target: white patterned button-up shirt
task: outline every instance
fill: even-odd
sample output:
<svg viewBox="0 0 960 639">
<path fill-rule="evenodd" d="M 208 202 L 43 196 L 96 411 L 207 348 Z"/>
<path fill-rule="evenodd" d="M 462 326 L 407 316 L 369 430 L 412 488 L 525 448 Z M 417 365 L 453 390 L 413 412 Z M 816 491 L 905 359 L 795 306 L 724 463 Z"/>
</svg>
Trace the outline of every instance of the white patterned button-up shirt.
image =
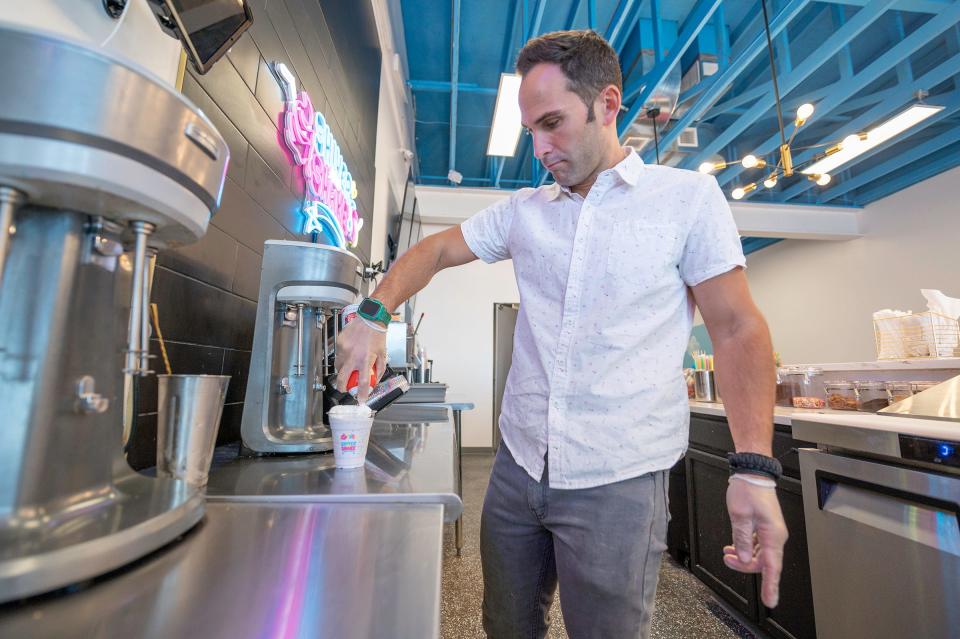
<svg viewBox="0 0 960 639">
<path fill-rule="evenodd" d="M 732 214 L 715 178 L 706 174 L 646 164 L 631 150 L 623 161 L 598 176 L 586 199 L 556 184 L 533 189 L 523 189 L 463 222 L 462 233 L 473 254 L 488 263 L 512 258 L 521 300 L 512 359 L 499 419 L 502 438 L 518 463 L 536 480 L 542 476 L 545 454 L 550 466 L 549 481 L 552 488 L 573 489 L 604 485 L 671 467 L 683 455 L 688 442 L 689 414 L 682 362 L 693 321 L 694 304 L 687 288 L 746 264 Z"/>
</svg>

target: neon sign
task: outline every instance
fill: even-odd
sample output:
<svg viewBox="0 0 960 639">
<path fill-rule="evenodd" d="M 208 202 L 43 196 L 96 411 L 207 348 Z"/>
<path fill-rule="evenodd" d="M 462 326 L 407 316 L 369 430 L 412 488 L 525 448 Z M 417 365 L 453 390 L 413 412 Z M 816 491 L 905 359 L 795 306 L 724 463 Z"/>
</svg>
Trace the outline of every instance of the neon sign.
<svg viewBox="0 0 960 639">
<path fill-rule="evenodd" d="M 305 91 L 297 91 L 295 78 L 283 63 L 274 62 L 270 66 L 284 94 L 283 134 L 286 145 L 292 154 L 295 164 L 300 166 L 306 187 L 302 212 L 305 217 L 303 233 L 322 233 L 334 245 L 340 247 L 355 246 L 363 223 L 356 208 L 357 187 L 346 165 L 340 148 L 322 114 L 314 110 L 311 100 Z"/>
</svg>

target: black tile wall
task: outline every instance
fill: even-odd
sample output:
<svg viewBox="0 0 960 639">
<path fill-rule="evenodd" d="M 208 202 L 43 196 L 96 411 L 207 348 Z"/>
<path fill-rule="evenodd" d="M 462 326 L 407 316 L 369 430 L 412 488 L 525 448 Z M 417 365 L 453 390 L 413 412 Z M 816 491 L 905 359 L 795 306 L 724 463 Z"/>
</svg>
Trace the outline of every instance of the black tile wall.
<svg viewBox="0 0 960 639">
<path fill-rule="evenodd" d="M 208 117 L 228 143 L 232 155 L 220 205 L 204 238 L 195 244 L 160 252 L 154 275 L 152 301 L 158 304 L 161 326 L 173 372 L 232 375 L 218 438 L 219 444 L 238 440 L 254 328 L 263 244 L 267 239 L 298 239 L 303 216 L 299 213 L 305 186 L 282 142 L 282 93 L 267 64 L 284 62 L 331 126 L 358 186 L 358 208 L 365 222 L 356 253 L 368 262 L 371 239 L 375 149 L 381 58 L 371 3 L 323 2 L 316 0 L 250 0 L 255 22 L 220 62 L 204 76 L 188 72 L 182 90 Z M 127 458 L 136 469 L 155 463 L 156 421 L 156 379 L 146 379 L 138 385 L 137 414 Z M 164 370 L 155 340 L 153 369 Z"/>
</svg>

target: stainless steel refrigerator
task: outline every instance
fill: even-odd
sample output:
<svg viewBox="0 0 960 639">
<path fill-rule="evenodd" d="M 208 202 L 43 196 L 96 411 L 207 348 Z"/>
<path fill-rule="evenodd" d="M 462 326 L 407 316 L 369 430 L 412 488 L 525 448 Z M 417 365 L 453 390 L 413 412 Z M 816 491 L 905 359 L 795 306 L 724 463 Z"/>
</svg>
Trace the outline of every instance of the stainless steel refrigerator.
<svg viewBox="0 0 960 639">
<path fill-rule="evenodd" d="M 494 307 L 494 353 L 493 380 L 494 398 L 492 428 L 492 446 L 495 453 L 498 449 L 501 439 L 499 425 L 501 406 L 508 374 L 512 360 L 513 340 L 519 309 L 519 304 L 496 303 Z"/>
</svg>

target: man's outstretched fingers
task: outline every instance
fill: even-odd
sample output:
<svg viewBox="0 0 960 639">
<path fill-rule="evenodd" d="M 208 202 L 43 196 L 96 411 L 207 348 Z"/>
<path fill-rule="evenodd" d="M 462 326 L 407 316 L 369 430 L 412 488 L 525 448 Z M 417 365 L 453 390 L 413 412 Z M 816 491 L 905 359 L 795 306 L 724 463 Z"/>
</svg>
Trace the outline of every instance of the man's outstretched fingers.
<svg viewBox="0 0 960 639">
<path fill-rule="evenodd" d="M 779 585 L 782 569 L 784 544 L 786 540 L 786 531 L 775 530 L 761 535 L 761 544 L 759 556 L 761 571 L 761 598 L 765 606 L 772 608 L 777 605 L 779 597 Z"/>
<path fill-rule="evenodd" d="M 742 564 L 749 564 L 753 558 L 754 552 L 754 528 L 752 519 L 748 518 L 740 518 L 731 522 L 733 530 L 733 541 L 737 557 Z"/>
</svg>

